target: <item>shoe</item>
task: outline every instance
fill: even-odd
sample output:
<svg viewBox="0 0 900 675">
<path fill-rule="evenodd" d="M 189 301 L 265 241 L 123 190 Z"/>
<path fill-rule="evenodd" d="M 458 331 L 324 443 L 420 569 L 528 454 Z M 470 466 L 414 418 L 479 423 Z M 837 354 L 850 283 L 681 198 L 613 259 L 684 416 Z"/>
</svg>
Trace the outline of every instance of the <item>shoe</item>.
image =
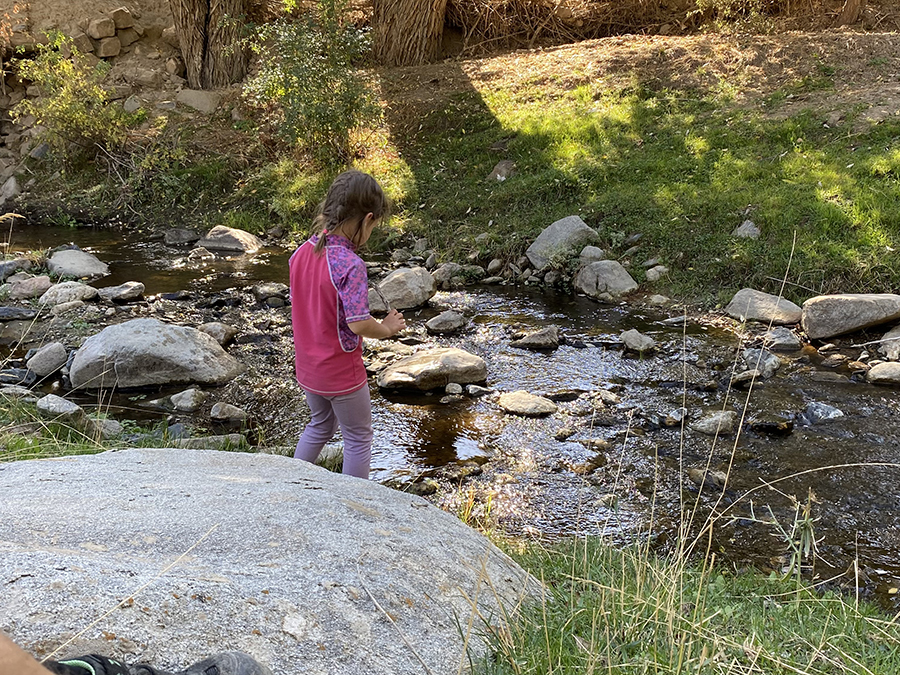
<svg viewBox="0 0 900 675">
<path fill-rule="evenodd" d="M 49 668 L 51 672 L 69 675 L 129 675 L 129 671 L 124 664 L 114 659 L 94 654 L 90 654 L 52 663 Z"/>
<path fill-rule="evenodd" d="M 177 675 L 273 675 L 271 670 L 248 655 L 240 652 L 223 652 L 212 656 L 191 666 Z"/>
</svg>

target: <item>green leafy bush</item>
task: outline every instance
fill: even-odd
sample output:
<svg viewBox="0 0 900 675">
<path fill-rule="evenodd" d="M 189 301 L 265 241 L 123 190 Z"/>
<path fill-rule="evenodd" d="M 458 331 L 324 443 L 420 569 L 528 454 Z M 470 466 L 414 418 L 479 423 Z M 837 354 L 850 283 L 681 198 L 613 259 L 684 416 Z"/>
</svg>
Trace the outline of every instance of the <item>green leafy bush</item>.
<svg viewBox="0 0 900 675">
<path fill-rule="evenodd" d="M 355 66 L 368 50 L 370 41 L 367 31 L 343 22 L 346 0 L 319 0 L 316 10 L 304 21 L 292 22 L 279 20 L 260 27 L 250 46 L 259 56 L 259 72 L 246 84 L 245 95 L 255 105 L 268 112 L 279 133 L 288 143 L 299 146 L 324 164 L 347 160 L 352 155 L 352 131 L 378 119 L 380 111 L 374 91 L 364 76 Z"/>
</svg>

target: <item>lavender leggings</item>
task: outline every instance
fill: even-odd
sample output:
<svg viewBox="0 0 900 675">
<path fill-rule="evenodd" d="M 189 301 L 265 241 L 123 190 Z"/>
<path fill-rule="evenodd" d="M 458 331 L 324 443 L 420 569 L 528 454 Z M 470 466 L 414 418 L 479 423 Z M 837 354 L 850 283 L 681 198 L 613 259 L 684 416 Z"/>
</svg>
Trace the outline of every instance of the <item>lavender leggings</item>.
<svg viewBox="0 0 900 675">
<path fill-rule="evenodd" d="M 343 464 L 343 473 L 365 479 L 369 477 L 372 441 L 373 437 L 370 394 L 368 384 L 348 394 L 326 397 L 306 391 L 306 398 L 313 417 L 305 428 L 297 444 L 294 457 L 310 462 L 315 462 L 324 446 L 334 435 L 340 426 L 344 441 Z"/>
</svg>

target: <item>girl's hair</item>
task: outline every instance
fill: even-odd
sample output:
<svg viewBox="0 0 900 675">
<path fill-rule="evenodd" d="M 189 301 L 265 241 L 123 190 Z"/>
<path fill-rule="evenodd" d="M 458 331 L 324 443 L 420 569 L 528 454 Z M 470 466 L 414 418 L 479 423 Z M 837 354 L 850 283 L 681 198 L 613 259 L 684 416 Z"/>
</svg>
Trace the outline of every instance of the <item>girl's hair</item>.
<svg viewBox="0 0 900 675">
<path fill-rule="evenodd" d="M 368 213 L 372 213 L 375 219 L 380 219 L 388 215 L 389 204 L 381 187 L 372 176 L 357 170 L 349 170 L 342 173 L 334 180 L 318 210 L 318 214 L 313 222 L 313 227 L 320 235 L 314 250 L 317 254 L 323 251 L 325 244 L 324 231 L 332 231 L 342 226 L 347 228 L 342 232 L 355 244 L 359 245 L 359 237 L 362 232 L 362 223 Z"/>
</svg>

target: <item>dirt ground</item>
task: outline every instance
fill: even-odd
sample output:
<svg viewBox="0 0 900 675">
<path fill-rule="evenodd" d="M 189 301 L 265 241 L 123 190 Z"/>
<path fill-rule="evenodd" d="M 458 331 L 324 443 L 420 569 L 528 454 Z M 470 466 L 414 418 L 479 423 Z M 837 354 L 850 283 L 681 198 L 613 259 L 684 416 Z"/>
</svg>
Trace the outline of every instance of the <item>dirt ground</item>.
<svg viewBox="0 0 900 675">
<path fill-rule="evenodd" d="M 69 34 L 80 28 L 82 23 L 108 14 L 113 10 L 123 6 L 129 9 L 145 28 L 152 26 L 163 28 L 173 24 L 173 18 L 167 0 L 0 0 L 0 18 L 9 16 L 13 24 L 25 23 L 34 31 L 41 31 L 50 28 L 57 29 Z"/>
</svg>

